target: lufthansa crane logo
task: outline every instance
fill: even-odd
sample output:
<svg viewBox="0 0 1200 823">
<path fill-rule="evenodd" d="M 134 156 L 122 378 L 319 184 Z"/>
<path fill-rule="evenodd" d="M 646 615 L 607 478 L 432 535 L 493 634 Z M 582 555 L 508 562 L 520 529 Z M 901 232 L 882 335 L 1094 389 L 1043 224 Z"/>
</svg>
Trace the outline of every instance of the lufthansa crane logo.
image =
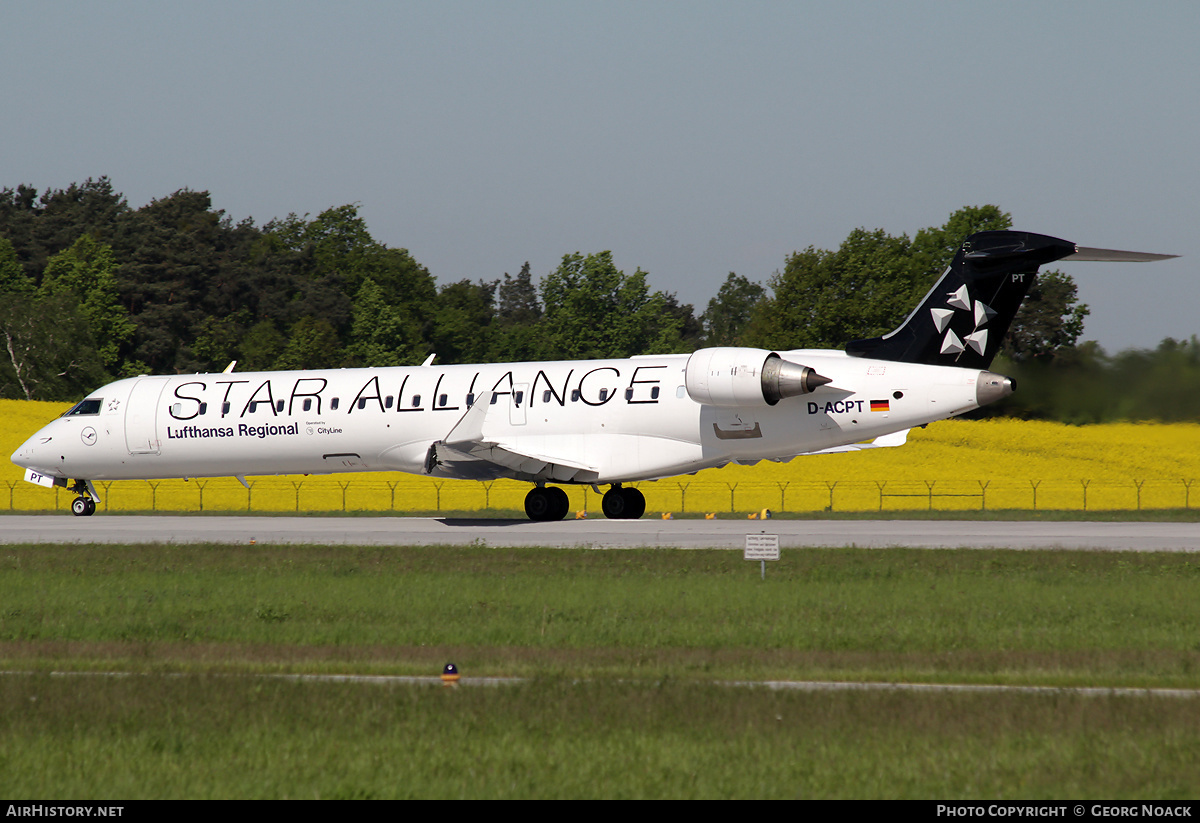
<svg viewBox="0 0 1200 823">
<path fill-rule="evenodd" d="M 89 426 L 81 431 L 81 439 L 84 444 L 88 446 L 94 445 L 97 441 L 97 433 L 95 429 Z"/>
</svg>

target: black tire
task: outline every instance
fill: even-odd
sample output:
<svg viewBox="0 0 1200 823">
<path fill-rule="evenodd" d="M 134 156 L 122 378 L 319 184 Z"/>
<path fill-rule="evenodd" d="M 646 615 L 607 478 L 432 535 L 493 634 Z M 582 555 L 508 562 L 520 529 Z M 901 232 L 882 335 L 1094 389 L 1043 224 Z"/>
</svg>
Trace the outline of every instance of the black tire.
<svg viewBox="0 0 1200 823">
<path fill-rule="evenodd" d="M 87 505 L 88 509 L 86 514 L 89 516 L 93 515 L 95 513 L 97 506 L 96 501 L 92 498 L 87 498 Z"/>
<path fill-rule="evenodd" d="M 625 514 L 622 516 L 626 519 L 639 519 L 644 515 L 646 507 L 646 501 L 644 496 L 638 489 L 630 487 L 625 487 L 620 490 L 625 500 Z"/>
<path fill-rule="evenodd" d="M 570 510 L 570 502 L 567 493 L 561 487 L 548 487 L 544 489 L 551 501 L 550 517 L 549 515 L 546 520 L 558 521 L 563 519 Z"/>
<path fill-rule="evenodd" d="M 528 517 L 534 521 L 541 522 L 561 520 L 566 514 L 569 508 L 569 501 L 566 494 L 561 488 L 553 487 L 536 487 L 527 494 L 525 501 L 525 510 Z"/>
<path fill-rule="evenodd" d="M 71 504 L 71 510 L 74 516 L 89 516 L 94 513 L 95 508 L 93 503 L 89 498 L 81 497 L 76 497 Z"/>
<path fill-rule="evenodd" d="M 628 516 L 626 512 L 629 504 L 628 498 L 624 495 L 624 488 L 612 487 L 604 495 L 602 499 L 602 510 L 606 518 L 613 519 L 624 519 Z"/>
</svg>

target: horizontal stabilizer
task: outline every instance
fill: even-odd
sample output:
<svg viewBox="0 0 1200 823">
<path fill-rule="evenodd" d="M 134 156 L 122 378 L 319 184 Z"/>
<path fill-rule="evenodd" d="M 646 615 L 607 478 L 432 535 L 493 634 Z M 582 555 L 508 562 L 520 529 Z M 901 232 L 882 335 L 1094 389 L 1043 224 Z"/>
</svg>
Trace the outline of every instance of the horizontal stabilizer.
<svg viewBox="0 0 1200 823">
<path fill-rule="evenodd" d="M 1103 249 L 1076 246 L 1075 254 L 1063 258 L 1068 261 L 1103 262 L 1148 262 L 1175 258 L 1179 255 L 1149 253 Z"/>
</svg>

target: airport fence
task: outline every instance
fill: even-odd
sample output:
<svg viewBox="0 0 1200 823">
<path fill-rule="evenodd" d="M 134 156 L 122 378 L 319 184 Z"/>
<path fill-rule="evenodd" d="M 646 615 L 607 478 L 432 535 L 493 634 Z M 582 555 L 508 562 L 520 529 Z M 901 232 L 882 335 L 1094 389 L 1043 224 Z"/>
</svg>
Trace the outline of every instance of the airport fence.
<svg viewBox="0 0 1200 823">
<path fill-rule="evenodd" d="M 631 484 L 645 494 L 648 514 L 659 513 L 743 515 L 768 509 L 774 512 L 834 512 L 1038 510 L 1098 511 L 1103 510 L 1190 509 L 1193 488 L 1200 504 L 1200 485 L 1188 478 L 1070 479 L 1066 478 L 871 480 L 856 479 L 717 480 L 686 477 Z M 313 512 L 426 513 L 521 510 L 530 484 L 507 480 L 484 482 L 436 479 L 399 475 L 248 478 L 246 487 L 233 478 L 99 482 L 97 486 L 102 499 L 99 509 L 116 512 L 305 513 Z M 16 480 L 2 480 L 0 503 L 9 511 L 67 510 L 74 496 L 64 488 L 47 489 Z M 601 496 L 588 486 L 565 486 L 573 512 L 599 512 Z"/>
</svg>

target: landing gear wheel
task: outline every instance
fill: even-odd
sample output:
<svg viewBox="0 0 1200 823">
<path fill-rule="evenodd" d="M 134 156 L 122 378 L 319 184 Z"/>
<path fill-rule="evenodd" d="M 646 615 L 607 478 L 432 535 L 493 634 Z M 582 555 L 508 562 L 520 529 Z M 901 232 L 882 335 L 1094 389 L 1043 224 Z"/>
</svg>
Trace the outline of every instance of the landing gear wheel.
<svg viewBox="0 0 1200 823">
<path fill-rule="evenodd" d="M 614 486 L 602 497 L 602 510 L 606 517 L 612 519 L 638 519 L 644 514 L 646 505 L 644 496 L 638 489 Z"/>
<path fill-rule="evenodd" d="M 525 509 L 528 517 L 532 520 L 541 522 L 562 520 L 569 510 L 569 500 L 565 491 L 557 487 L 536 487 L 527 494 L 525 501 Z"/>
<path fill-rule="evenodd" d="M 621 491 L 626 500 L 626 512 L 625 517 L 628 519 L 638 519 L 642 517 L 646 509 L 646 503 L 644 495 L 637 488 L 623 488 Z"/>
<path fill-rule="evenodd" d="M 553 520 L 561 520 L 568 514 L 570 507 L 570 502 L 567 494 L 562 488 L 556 487 L 548 487 L 545 490 L 552 501 L 552 508 L 553 516 L 548 519 Z"/>
<path fill-rule="evenodd" d="M 76 516 L 91 516 L 96 511 L 96 504 L 91 498 L 83 497 L 76 497 L 71 504 L 72 513 Z"/>
</svg>

